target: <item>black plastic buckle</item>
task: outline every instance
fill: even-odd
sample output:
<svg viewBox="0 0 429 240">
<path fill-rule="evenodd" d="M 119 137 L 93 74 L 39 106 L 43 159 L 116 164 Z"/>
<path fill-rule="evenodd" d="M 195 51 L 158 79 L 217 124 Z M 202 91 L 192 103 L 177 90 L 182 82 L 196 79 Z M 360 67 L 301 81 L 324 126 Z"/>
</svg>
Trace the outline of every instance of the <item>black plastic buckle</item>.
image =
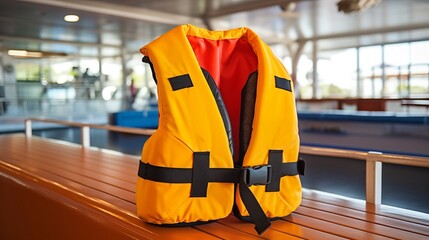
<svg viewBox="0 0 429 240">
<path fill-rule="evenodd" d="M 272 170 L 271 165 L 260 165 L 256 166 L 243 168 L 243 178 L 244 182 L 247 186 L 256 185 L 266 185 L 270 184 L 272 175 Z"/>
</svg>

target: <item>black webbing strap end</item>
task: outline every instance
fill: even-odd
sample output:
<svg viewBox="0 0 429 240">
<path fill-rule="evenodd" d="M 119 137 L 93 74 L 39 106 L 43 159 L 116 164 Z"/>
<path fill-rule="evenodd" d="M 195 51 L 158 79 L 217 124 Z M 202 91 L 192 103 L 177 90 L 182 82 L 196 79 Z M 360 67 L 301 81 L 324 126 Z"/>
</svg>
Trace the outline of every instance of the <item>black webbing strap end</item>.
<svg viewBox="0 0 429 240">
<path fill-rule="evenodd" d="M 267 217 L 268 221 L 262 221 L 262 222 L 258 224 L 254 223 L 256 224 L 254 228 L 257 232 L 260 235 L 264 233 L 271 225 L 271 223 Z"/>
<path fill-rule="evenodd" d="M 269 160 L 268 165 L 257 166 L 252 168 L 245 168 L 239 184 L 240 196 L 245 206 L 249 213 L 250 218 L 252 219 L 255 225 L 255 229 L 259 235 L 260 235 L 269 228 L 271 224 L 269 219 L 265 214 L 265 213 L 250 189 L 249 188 L 250 185 L 257 185 L 253 183 L 258 183 L 258 185 L 266 185 L 266 192 L 276 192 L 280 191 L 280 179 L 284 176 L 304 175 L 305 163 L 301 158 L 297 162 L 287 163 L 283 163 L 282 160 L 283 150 L 269 150 Z"/>
<path fill-rule="evenodd" d="M 250 218 L 252 219 L 255 225 L 255 229 L 259 235 L 260 235 L 269 228 L 271 224 L 268 218 L 254 195 L 249 188 L 249 186 L 254 185 L 264 185 L 268 186 L 271 182 L 272 176 L 272 167 L 269 163 L 268 165 L 262 165 L 251 167 L 247 167 L 243 168 L 242 177 L 239 184 L 240 191 L 240 195 L 245 206 L 249 213 Z"/>
<path fill-rule="evenodd" d="M 149 63 L 147 64 L 151 63 L 151 62 L 148 56 L 144 56 L 142 59 L 143 64 L 144 63 Z"/>
<path fill-rule="evenodd" d="M 299 158 L 297 162 L 297 166 L 298 174 L 304 176 L 305 170 L 305 161 L 300 158 Z"/>
<path fill-rule="evenodd" d="M 143 163 L 140 159 L 139 163 L 138 174 L 138 176 L 144 179 L 145 177 L 146 179 L 147 168 L 147 164 Z"/>
<path fill-rule="evenodd" d="M 265 213 L 250 189 L 245 183 L 243 178 L 242 177 L 239 184 L 239 188 L 240 196 L 248 212 L 250 217 L 255 225 L 255 229 L 260 236 L 265 230 L 266 230 L 270 227 L 271 223 L 269 219 L 265 214 Z"/>
</svg>

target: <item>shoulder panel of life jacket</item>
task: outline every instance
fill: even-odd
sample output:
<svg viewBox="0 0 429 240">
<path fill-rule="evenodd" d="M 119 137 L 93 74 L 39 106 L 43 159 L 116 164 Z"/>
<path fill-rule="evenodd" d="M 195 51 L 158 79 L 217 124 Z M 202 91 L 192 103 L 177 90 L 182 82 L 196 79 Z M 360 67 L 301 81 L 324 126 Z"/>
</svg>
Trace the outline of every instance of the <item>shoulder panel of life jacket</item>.
<svg viewBox="0 0 429 240">
<path fill-rule="evenodd" d="M 248 28 L 242 28 L 224 31 L 210 31 L 189 25 L 181 25 L 169 31 L 141 49 L 142 54 L 150 60 L 152 69 L 157 81 L 158 90 L 159 128 L 146 142 L 143 148 L 136 191 L 138 216 L 145 221 L 157 224 L 179 224 L 207 222 L 223 218 L 231 213 L 233 206 L 235 215 L 242 219 L 258 223 L 256 215 L 267 217 L 272 219 L 288 215 L 298 207 L 301 201 L 301 186 L 297 170 L 299 141 L 295 103 L 289 74 L 267 45 L 261 41 L 257 35 Z M 258 233 L 262 232 L 267 226 L 259 228 Z M 253 210 L 255 203 L 258 210 Z"/>
</svg>

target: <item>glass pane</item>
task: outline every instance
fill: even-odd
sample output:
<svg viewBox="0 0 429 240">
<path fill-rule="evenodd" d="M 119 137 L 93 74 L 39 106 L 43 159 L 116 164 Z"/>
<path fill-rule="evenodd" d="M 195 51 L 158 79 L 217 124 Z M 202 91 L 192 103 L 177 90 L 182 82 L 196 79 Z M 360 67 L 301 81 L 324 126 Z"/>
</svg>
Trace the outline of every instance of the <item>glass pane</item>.
<svg viewBox="0 0 429 240">
<path fill-rule="evenodd" d="M 409 68 L 410 75 L 409 80 L 408 92 L 410 97 L 427 97 L 429 93 L 429 41 L 423 41 L 421 42 L 414 42 L 410 44 L 411 52 L 411 64 Z"/>
<path fill-rule="evenodd" d="M 395 44 L 385 45 L 384 50 L 384 59 L 385 65 L 390 66 L 397 66 L 408 65 L 410 61 L 410 47 L 409 43 L 402 43 L 398 44 Z"/>
<path fill-rule="evenodd" d="M 306 56 L 307 55 L 302 55 L 299 60 L 297 68 L 297 74 L 296 78 L 298 83 L 298 90 L 300 98 L 307 99 L 311 98 L 313 97 L 312 86 L 313 81 L 312 76 L 313 61 Z"/>
<path fill-rule="evenodd" d="M 382 46 L 371 46 L 369 47 L 363 47 L 359 49 L 359 59 L 360 75 L 362 83 L 362 97 L 381 97 L 381 77 L 382 73 L 381 69 L 382 61 Z"/>
<path fill-rule="evenodd" d="M 410 46 L 411 50 L 411 63 L 414 64 L 429 64 L 429 41 L 424 41 L 420 42 L 412 42 Z"/>
<path fill-rule="evenodd" d="M 356 58 L 357 51 L 353 48 L 330 52 L 323 52 L 319 54 L 324 58 L 318 60 L 318 68 L 319 86 L 322 90 L 321 94 L 323 98 L 337 98 L 352 97 L 357 95 L 356 71 L 357 67 L 357 56 Z"/>
</svg>

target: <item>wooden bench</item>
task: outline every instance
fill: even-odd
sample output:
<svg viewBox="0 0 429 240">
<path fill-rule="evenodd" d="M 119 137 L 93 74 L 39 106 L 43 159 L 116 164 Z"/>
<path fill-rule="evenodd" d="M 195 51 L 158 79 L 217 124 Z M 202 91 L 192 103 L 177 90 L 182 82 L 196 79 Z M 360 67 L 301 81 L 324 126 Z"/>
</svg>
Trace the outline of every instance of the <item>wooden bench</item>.
<svg viewBox="0 0 429 240">
<path fill-rule="evenodd" d="M 272 222 L 272 227 L 259 237 L 251 224 L 245 223 L 231 216 L 210 224 L 191 227 L 166 228 L 144 223 L 136 216 L 135 189 L 136 175 L 139 157 L 121 154 L 113 151 L 91 148 L 83 148 L 79 145 L 36 137 L 26 137 L 22 134 L 0 135 L 0 239 L 222 239 L 409 239 L 429 239 L 429 218 L 427 214 L 417 213 L 379 205 L 367 204 L 363 201 L 349 199 L 309 190 L 304 190 L 302 204 L 297 211 L 282 219 Z"/>
</svg>

